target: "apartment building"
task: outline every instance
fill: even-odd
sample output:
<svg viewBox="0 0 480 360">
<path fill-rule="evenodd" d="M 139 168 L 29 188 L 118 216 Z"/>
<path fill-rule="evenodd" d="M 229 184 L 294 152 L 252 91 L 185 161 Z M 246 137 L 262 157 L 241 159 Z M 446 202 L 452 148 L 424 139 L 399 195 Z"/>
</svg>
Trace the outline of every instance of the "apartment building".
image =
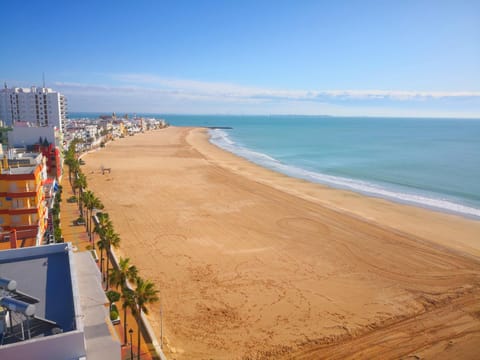
<svg viewBox="0 0 480 360">
<path fill-rule="evenodd" d="M 1 171 L 0 176 L 0 248 L 11 248 L 40 245 L 47 227 L 48 210 L 46 204 L 43 184 L 47 177 L 46 168 L 46 160 L 42 154 L 33 154 L 29 155 L 23 155 L 17 159 L 16 158 L 8 159 L 4 156 L 0 167 Z"/>
<path fill-rule="evenodd" d="M 38 126 L 58 127 L 62 132 L 64 131 L 67 111 L 67 102 L 64 95 L 49 88 L 44 87 L 38 88 L 34 86 L 30 88 L 8 88 L 0 89 L 0 120 L 3 120 L 7 126 L 13 126 L 15 122 L 23 121 L 32 123 Z"/>
</svg>

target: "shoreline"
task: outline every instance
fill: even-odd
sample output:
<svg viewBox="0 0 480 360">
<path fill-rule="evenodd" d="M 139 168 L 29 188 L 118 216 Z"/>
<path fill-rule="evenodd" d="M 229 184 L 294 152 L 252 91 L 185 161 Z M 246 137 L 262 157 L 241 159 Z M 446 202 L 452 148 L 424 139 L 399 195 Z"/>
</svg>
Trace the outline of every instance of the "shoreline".
<svg viewBox="0 0 480 360">
<path fill-rule="evenodd" d="M 422 189 L 420 193 L 415 193 L 400 189 L 395 189 L 395 187 L 388 183 L 382 184 L 373 182 L 369 180 L 362 180 L 327 174 L 311 170 L 304 169 L 291 164 L 285 164 L 266 154 L 244 147 L 239 147 L 232 145 L 230 150 L 229 146 L 220 140 L 214 140 L 214 133 L 210 130 L 225 129 L 232 129 L 227 127 L 205 127 L 208 131 L 210 143 L 222 149 L 257 165 L 287 176 L 339 190 L 350 191 L 367 197 L 383 199 L 394 203 L 413 206 L 436 212 L 460 216 L 467 219 L 480 220 L 480 210 L 462 202 L 442 198 L 442 194 L 429 194 L 428 190 Z M 273 161 L 270 164 L 262 159 L 263 155 Z M 259 153 L 262 157 L 259 159 L 256 157 Z M 228 137 L 228 133 L 224 136 Z"/>
<path fill-rule="evenodd" d="M 473 355 L 479 340 L 480 323 L 474 315 L 480 311 L 480 246 L 477 241 L 480 230 L 480 222 L 391 202 L 296 179 L 261 167 L 211 144 L 206 129 L 171 127 L 115 141 L 103 150 L 85 156 L 88 184 L 102 200 L 122 239 L 122 245 L 117 253 L 130 258 L 143 274 L 154 281 L 162 295 L 165 351 L 168 359 L 212 358 L 221 359 L 298 357 L 312 359 L 332 354 L 342 358 L 368 344 L 370 358 L 397 357 L 410 354 L 432 355 Z M 159 331 L 159 309 L 151 308 L 149 319 L 158 337 Z M 383 345 L 386 328 L 390 330 L 389 347 L 393 352 L 386 355 Z M 422 330 L 406 323 L 422 315 Z M 104 164 L 112 168 L 112 174 L 102 175 L 98 170 Z M 362 346 L 351 343 L 368 335 L 368 340 Z M 403 345 L 401 334 L 408 334 L 411 340 Z M 448 322 L 449 326 L 437 333 L 438 327 Z"/>
<path fill-rule="evenodd" d="M 386 198 L 368 195 L 351 190 L 343 189 L 290 176 L 263 166 L 222 148 L 211 142 L 209 132 L 200 128 L 193 130 L 197 132 L 199 137 L 205 136 L 200 142 L 204 141 L 214 148 L 205 150 L 207 153 L 213 151 L 221 160 L 217 163 L 243 176 L 251 176 L 249 172 L 243 172 L 236 168 L 229 166 L 227 162 L 234 162 L 236 158 L 249 163 L 258 168 L 262 176 L 256 180 L 283 191 L 310 201 L 316 202 L 333 210 L 359 217 L 363 220 L 389 226 L 393 229 L 415 233 L 404 228 L 405 223 L 390 218 L 396 215 L 408 215 L 408 221 L 413 221 L 417 227 L 422 222 L 427 222 L 438 216 L 435 222 L 445 228 L 462 230 L 464 224 L 476 224 L 476 230 L 468 235 L 467 247 L 471 246 L 473 251 L 470 255 L 480 256 L 480 219 L 437 210 L 406 203 L 397 202 Z M 442 241 L 437 244 L 449 247 L 455 244 L 449 244 L 448 240 L 442 237 Z M 297 182 L 302 185 L 302 191 L 295 190 L 294 186 Z M 195 142 L 194 146 L 200 146 L 200 152 L 206 145 Z M 422 231 L 420 236 L 431 237 L 426 232 Z M 228 160 L 222 160 L 227 158 L 225 154 L 231 155 L 233 158 Z M 214 149 L 225 153 L 222 157 Z M 453 246 L 461 250 L 466 250 L 461 246 Z M 326 196 L 323 200 L 315 194 Z M 375 211 L 374 207 L 379 207 L 381 210 Z M 392 209 L 395 214 L 391 215 Z"/>
</svg>

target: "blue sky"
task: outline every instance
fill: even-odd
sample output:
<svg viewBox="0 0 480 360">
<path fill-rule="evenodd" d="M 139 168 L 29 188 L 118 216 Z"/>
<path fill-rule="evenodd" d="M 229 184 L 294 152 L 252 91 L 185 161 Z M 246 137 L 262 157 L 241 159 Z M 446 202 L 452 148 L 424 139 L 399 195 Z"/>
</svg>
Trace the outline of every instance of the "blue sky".
<svg viewBox="0 0 480 360">
<path fill-rule="evenodd" d="M 12 86 L 42 85 L 42 72 L 46 73 L 47 85 L 68 95 L 70 111 L 96 111 L 222 114 L 325 114 L 336 115 L 480 117 L 480 1 L 407 1 L 260 1 L 140 1 L 29 1 L 2 1 L 0 16 L 1 32 L 0 78 Z"/>
</svg>

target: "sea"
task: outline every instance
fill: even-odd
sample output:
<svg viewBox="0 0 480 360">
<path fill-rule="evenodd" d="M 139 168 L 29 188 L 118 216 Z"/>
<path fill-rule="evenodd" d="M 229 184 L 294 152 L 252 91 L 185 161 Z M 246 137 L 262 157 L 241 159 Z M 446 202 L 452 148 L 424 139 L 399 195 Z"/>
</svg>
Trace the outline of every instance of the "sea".
<svg viewBox="0 0 480 360">
<path fill-rule="evenodd" d="M 372 196 L 476 219 L 480 219 L 480 119 L 463 119 L 351 117 L 311 116 L 250 116 L 137 114 L 142 116 L 162 118 L 174 126 L 199 126 L 210 127 L 211 143 L 257 164 L 290 176 L 336 188 L 345 189 Z"/>
</svg>

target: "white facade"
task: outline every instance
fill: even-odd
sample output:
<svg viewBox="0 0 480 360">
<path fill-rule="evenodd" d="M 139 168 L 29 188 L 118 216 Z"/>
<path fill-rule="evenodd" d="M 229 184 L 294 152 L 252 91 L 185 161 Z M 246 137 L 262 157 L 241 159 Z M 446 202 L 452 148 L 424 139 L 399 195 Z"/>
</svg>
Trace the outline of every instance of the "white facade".
<svg viewBox="0 0 480 360">
<path fill-rule="evenodd" d="M 99 133 L 97 125 L 86 125 L 84 128 L 85 133 L 86 137 L 91 139 L 95 139 Z"/>
<path fill-rule="evenodd" d="M 18 121 L 25 121 L 33 123 L 39 126 L 43 126 L 58 127 L 63 133 L 66 116 L 66 101 L 63 95 L 49 88 L 40 88 L 32 87 L 30 88 L 5 88 L 0 90 L 0 119 L 4 121 L 7 126 L 11 126 Z"/>
<path fill-rule="evenodd" d="M 23 124 L 23 126 L 19 126 L 17 125 L 12 127 L 12 131 L 8 131 L 8 140 L 9 146 L 18 147 L 22 147 L 38 143 L 40 138 L 45 139 L 51 144 L 54 144 L 58 147 L 62 148 L 62 144 L 63 140 L 60 131 L 56 128 L 48 126 L 41 127 L 35 126 L 27 126 Z"/>
</svg>

